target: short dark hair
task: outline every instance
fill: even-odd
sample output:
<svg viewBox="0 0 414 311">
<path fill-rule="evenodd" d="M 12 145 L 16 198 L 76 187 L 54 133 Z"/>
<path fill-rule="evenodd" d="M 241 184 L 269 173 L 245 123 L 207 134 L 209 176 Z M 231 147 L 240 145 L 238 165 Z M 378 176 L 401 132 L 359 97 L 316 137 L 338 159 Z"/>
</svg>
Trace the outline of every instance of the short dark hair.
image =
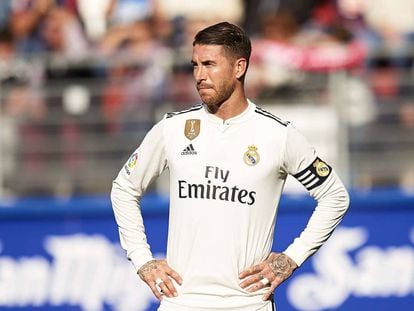
<svg viewBox="0 0 414 311">
<path fill-rule="evenodd" d="M 195 37 L 193 42 L 193 46 L 198 45 L 219 45 L 224 47 L 226 51 L 230 53 L 233 56 L 237 58 L 241 57 L 246 59 L 248 65 L 251 52 L 251 43 L 249 38 L 245 31 L 239 27 L 233 24 L 226 22 L 222 22 L 210 26 L 198 32 Z"/>
</svg>

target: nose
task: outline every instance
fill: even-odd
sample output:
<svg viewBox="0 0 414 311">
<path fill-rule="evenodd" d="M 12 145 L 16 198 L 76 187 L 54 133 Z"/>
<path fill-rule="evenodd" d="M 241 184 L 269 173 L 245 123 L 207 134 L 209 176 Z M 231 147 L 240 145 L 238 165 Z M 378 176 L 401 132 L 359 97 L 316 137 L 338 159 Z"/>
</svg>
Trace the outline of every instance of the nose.
<svg viewBox="0 0 414 311">
<path fill-rule="evenodd" d="M 198 83 L 204 80 L 205 78 L 205 73 L 203 69 L 203 66 L 195 66 L 194 69 L 194 73 L 193 71 L 194 77 L 195 79 L 197 83 Z"/>
</svg>

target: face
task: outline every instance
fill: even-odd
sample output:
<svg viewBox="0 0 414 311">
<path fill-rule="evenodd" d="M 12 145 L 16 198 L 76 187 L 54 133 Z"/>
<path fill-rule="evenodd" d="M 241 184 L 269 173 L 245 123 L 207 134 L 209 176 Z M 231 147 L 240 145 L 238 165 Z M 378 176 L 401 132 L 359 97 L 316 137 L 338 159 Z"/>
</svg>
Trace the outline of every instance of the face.
<svg viewBox="0 0 414 311">
<path fill-rule="evenodd" d="M 194 78 L 196 82 L 196 86 L 201 99 L 208 107 L 218 107 L 232 95 L 236 87 L 237 77 L 236 72 L 235 61 L 230 58 L 226 53 L 223 47 L 218 45 L 198 45 L 198 44 L 193 47 L 192 61 Z"/>
</svg>

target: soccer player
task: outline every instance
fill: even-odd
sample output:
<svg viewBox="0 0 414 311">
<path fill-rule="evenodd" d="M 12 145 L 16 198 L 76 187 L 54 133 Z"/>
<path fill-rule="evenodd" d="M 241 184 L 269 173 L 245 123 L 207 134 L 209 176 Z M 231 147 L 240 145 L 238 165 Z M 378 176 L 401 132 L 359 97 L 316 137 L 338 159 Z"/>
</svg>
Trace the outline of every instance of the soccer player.
<svg viewBox="0 0 414 311">
<path fill-rule="evenodd" d="M 251 51 L 250 40 L 243 30 L 232 24 L 225 22 L 204 28 L 194 37 L 192 58 L 193 74 L 202 103 L 187 110 L 168 114 L 152 128 L 121 170 L 113 183 L 111 197 L 122 245 L 140 277 L 149 286 L 156 297 L 161 301 L 159 311 L 226 310 L 274 310 L 273 295 L 275 288 L 285 280 L 327 240 L 346 212 L 349 202 L 347 191 L 333 169 L 319 157 L 315 150 L 294 126 L 265 111 L 245 97 L 244 82 Z M 316 200 L 317 206 L 301 234 L 281 253 L 271 252 L 279 200 L 288 174 L 298 179 Z M 167 168 L 170 174 L 170 205 L 167 259 L 154 259 L 146 239 L 140 208 L 140 199 L 151 182 Z"/>
</svg>

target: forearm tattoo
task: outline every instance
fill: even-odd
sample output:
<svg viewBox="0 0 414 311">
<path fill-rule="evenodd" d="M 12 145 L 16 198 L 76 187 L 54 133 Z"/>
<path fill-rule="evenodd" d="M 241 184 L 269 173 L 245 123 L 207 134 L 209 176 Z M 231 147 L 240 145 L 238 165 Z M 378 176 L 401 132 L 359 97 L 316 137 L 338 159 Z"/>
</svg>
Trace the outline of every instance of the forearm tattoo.
<svg viewBox="0 0 414 311">
<path fill-rule="evenodd" d="M 144 279 L 147 274 L 152 271 L 157 269 L 158 268 L 157 264 L 157 260 L 151 260 L 143 265 L 138 271 L 138 275 L 139 275 L 141 279 Z"/>
<path fill-rule="evenodd" d="M 297 266 L 293 261 L 293 260 L 286 255 L 284 254 L 272 254 L 268 259 L 268 261 L 269 265 L 276 277 L 281 278 L 279 279 L 285 280 L 291 275 L 296 268 Z"/>
</svg>

